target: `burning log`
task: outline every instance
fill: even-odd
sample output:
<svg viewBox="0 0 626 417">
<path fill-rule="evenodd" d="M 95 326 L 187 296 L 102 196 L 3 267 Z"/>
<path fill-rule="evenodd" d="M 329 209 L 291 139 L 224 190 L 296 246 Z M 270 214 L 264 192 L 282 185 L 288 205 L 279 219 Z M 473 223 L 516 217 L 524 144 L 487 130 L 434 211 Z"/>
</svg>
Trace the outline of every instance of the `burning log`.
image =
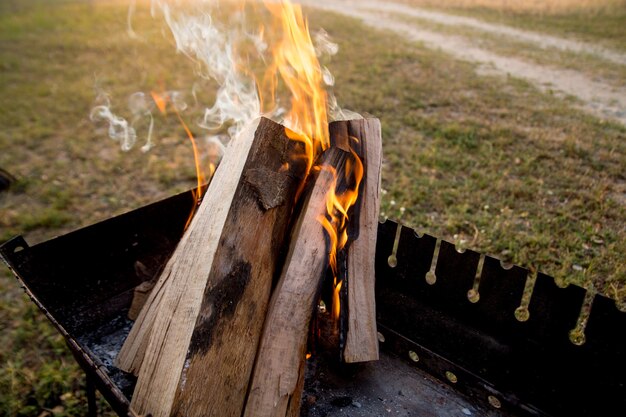
<svg viewBox="0 0 626 417">
<path fill-rule="evenodd" d="M 360 185 L 359 196 L 353 215 L 348 225 L 349 244 L 347 248 L 345 270 L 340 273 L 346 281 L 348 303 L 346 311 L 348 324 L 343 359 L 348 363 L 371 361 L 379 358 L 376 318 L 375 295 L 375 266 L 373 260 L 375 256 L 380 201 L 382 146 L 380 122 L 377 118 L 330 123 L 330 139 L 344 148 L 348 144 L 356 153 L 363 163 L 364 175 Z"/>
<path fill-rule="evenodd" d="M 327 263 L 326 236 L 318 219 L 326 215 L 329 191 L 346 188 L 348 166 L 356 166 L 355 156 L 370 166 L 365 168 L 365 176 L 360 183 L 358 200 L 352 211 L 353 218 L 349 224 L 348 263 L 346 274 L 352 292 L 349 305 L 350 327 L 347 336 L 351 343 L 345 347 L 351 363 L 378 359 L 378 344 L 375 317 L 374 282 L 374 254 L 377 231 L 381 160 L 380 122 L 376 119 L 334 122 L 330 127 L 331 142 L 336 146 L 327 151 L 319 174 L 314 183 L 292 232 L 290 247 L 279 282 L 272 296 L 261 341 L 244 413 L 245 417 L 280 417 L 298 415 L 301 396 L 307 335 L 310 321 Z M 339 173 L 335 179 L 333 170 Z M 354 346 L 361 342 L 365 346 Z"/>
<path fill-rule="evenodd" d="M 330 148 L 323 156 L 324 160 L 320 170 L 304 203 L 303 208 L 293 228 L 290 247 L 280 278 L 270 303 L 256 361 L 244 414 L 245 417 L 256 417 L 285 416 L 288 409 L 293 407 L 293 401 L 298 405 L 294 408 L 299 410 L 300 391 L 296 389 L 304 371 L 305 351 L 309 325 L 320 288 L 328 263 L 327 239 L 320 218 L 325 216 L 327 211 L 327 195 L 336 186 L 336 172 L 343 172 L 347 160 L 352 155 L 337 148 Z M 337 179 L 345 179 L 342 174 Z"/>
<path fill-rule="evenodd" d="M 172 415 L 207 416 L 240 416 L 270 294 L 272 280 L 288 228 L 290 214 L 305 171 L 305 164 L 301 160 L 302 144 L 288 139 L 283 127 L 265 119 L 261 119 L 234 140 L 213 179 L 199 209 L 156 285 L 136 325 L 140 326 L 126 343 L 132 346 L 138 358 L 121 357 L 119 361 L 140 363 L 137 383 L 131 405 L 133 412 L 161 417 Z M 142 343 L 146 349 L 141 360 Z"/>
<path fill-rule="evenodd" d="M 139 375 L 131 405 L 133 412 L 159 417 L 178 416 L 281 416 L 298 414 L 303 383 L 307 337 L 311 319 L 329 261 L 337 274 L 336 250 L 348 241 L 345 275 L 350 295 L 347 307 L 350 319 L 345 356 L 351 362 L 378 359 L 374 297 L 374 255 L 380 181 L 380 123 L 375 119 L 333 123 L 330 128 L 332 146 L 324 152 L 305 183 L 304 145 L 280 126 L 266 119 L 262 119 L 233 141 L 209 186 L 204 200 L 150 294 L 117 360 L 118 367 Z M 274 276 L 278 278 L 275 289 L 271 290 Z M 352 223 L 345 224 L 349 216 L 353 216 Z M 286 240 L 291 225 L 290 242 Z"/>
</svg>

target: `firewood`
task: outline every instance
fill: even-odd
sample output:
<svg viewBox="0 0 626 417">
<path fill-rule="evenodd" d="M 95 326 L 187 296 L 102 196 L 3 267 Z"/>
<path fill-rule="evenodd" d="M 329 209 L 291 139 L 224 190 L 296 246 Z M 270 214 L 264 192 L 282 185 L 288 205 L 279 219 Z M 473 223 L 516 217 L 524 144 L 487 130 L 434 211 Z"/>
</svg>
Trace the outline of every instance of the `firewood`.
<svg viewBox="0 0 626 417">
<path fill-rule="evenodd" d="M 149 291 L 137 316 L 137 308 L 135 298 L 129 311 L 129 318 L 135 318 L 135 322 L 121 349 L 116 358 L 115 365 L 120 369 L 132 374 L 137 375 L 143 361 L 153 325 L 158 313 L 166 286 L 169 281 L 171 268 L 171 264 L 168 263 L 156 282 Z"/>
<path fill-rule="evenodd" d="M 364 175 L 360 185 L 359 197 L 348 225 L 349 243 L 346 250 L 346 270 L 341 275 L 345 276 L 348 302 L 346 311 L 348 322 L 343 360 L 348 363 L 378 360 L 379 356 L 376 320 L 375 293 L 375 254 L 378 224 L 381 182 L 382 148 L 380 123 L 378 119 L 364 119 L 330 123 L 331 140 L 344 146 L 349 141 L 352 148 L 363 162 Z"/>
<path fill-rule="evenodd" d="M 307 367 L 306 360 L 301 360 L 299 372 L 299 378 L 295 387 L 294 392 L 290 401 L 289 402 L 285 417 L 299 417 L 301 413 L 300 411 L 301 405 L 302 394 L 304 390 L 305 383 L 306 365 Z"/>
<path fill-rule="evenodd" d="M 135 321 L 138 317 L 149 296 L 150 293 L 153 288 L 155 283 L 150 281 L 147 281 L 142 283 L 135 288 L 131 305 L 128 314 L 128 318 Z"/>
<path fill-rule="evenodd" d="M 285 416 L 288 412 L 293 415 L 295 410 L 299 409 L 302 376 L 309 325 L 322 281 L 328 266 L 328 250 L 326 233 L 319 219 L 326 214 L 326 196 L 335 183 L 333 174 L 326 168 L 332 167 L 342 174 L 347 160 L 352 155 L 337 148 L 330 148 L 323 156 L 322 168 L 311 187 L 303 203 L 301 212 L 292 230 L 289 250 L 277 285 L 273 293 L 265 323 L 244 412 L 244 417 L 256 417 Z M 344 180 L 344 176 L 340 173 L 337 180 Z"/>
<path fill-rule="evenodd" d="M 260 119 L 232 142 L 214 177 L 196 214 L 164 270 L 140 316 L 143 328 L 136 331 L 137 340 L 129 342 L 139 345 L 148 337 L 147 343 L 130 409 L 139 414 L 150 414 L 154 417 L 184 416 L 240 416 L 269 299 L 272 281 L 287 232 L 296 192 L 300 186 L 305 169 L 301 156 L 303 152 L 302 144 L 288 139 L 284 128 L 266 119 Z"/>
</svg>

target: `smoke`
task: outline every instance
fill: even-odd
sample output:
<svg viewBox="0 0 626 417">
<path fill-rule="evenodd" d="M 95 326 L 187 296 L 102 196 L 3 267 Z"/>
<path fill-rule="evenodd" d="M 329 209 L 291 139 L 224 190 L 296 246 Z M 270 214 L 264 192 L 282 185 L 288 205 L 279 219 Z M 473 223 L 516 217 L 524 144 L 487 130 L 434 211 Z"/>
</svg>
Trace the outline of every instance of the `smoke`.
<svg viewBox="0 0 626 417">
<path fill-rule="evenodd" d="M 338 45 L 332 41 L 329 34 L 324 29 L 320 29 L 315 33 L 313 38 L 315 51 L 318 58 L 322 59 L 331 57 L 337 54 L 339 49 Z M 335 79 L 330 70 L 326 66 L 322 66 L 322 77 L 324 82 L 329 88 L 335 85 Z M 330 98 L 329 102 L 333 100 L 336 106 L 336 100 L 333 94 L 329 90 L 328 94 Z"/>
<path fill-rule="evenodd" d="M 206 131 L 213 144 L 218 139 L 221 144 L 238 135 L 248 122 L 262 115 L 281 123 L 291 123 L 284 118 L 288 111 L 275 96 L 270 100 L 260 96 L 262 88 L 251 68 L 265 66 L 272 60 L 263 26 L 253 25 L 246 17 L 244 0 L 234 6 L 235 12 L 225 13 L 218 1 L 191 2 L 178 0 L 151 0 L 151 10 L 152 17 L 162 17 L 171 33 L 177 51 L 197 64 L 200 79 L 213 80 L 218 86 L 213 103 L 205 107 L 197 126 Z M 141 148 L 145 152 L 154 146 L 155 125 L 153 115 L 155 104 L 149 93 L 137 92 L 128 98 L 128 120 L 113 112 L 110 99 L 106 94 L 99 94 L 100 104 L 92 109 L 90 117 L 94 122 L 104 122 L 108 124 L 109 137 L 119 142 L 122 150 L 129 151 L 138 140 L 138 129 L 146 140 Z M 326 86 L 329 115 L 331 119 L 346 119 L 346 112 L 339 107 L 331 89 L 336 81 L 327 66 L 320 65 L 319 70 L 321 79 Z M 321 61 L 338 53 L 338 45 L 332 42 L 327 32 L 320 30 L 312 35 L 315 53 Z M 169 91 L 158 95 L 165 97 L 180 113 L 188 107 L 180 91 Z M 128 32 L 131 37 L 138 38 L 132 26 L 132 15 L 135 11 L 135 3 L 131 2 L 128 15 Z M 198 106 L 197 83 L 190 87 L 190 93 Z M 351 117 L 356 113 L 348 112 Z M 219 14 L 221 19 L 214 18 Z"/>
<path fill-rule="evenodd" d="M 149 151 L 153 145 L 152 140 L 152 136 L 154 125 L 154 119 L 152 113 L 152 109 L 154 106 L 151 101 L 146 99 L 146 95 L 142 92 L 136 92 L 129 97 L 128 105 L 129 109 L 133 115 L 131 126 L 132 128 L 143 119 L 147 119 L 148 123 L 148 129 L 146 143 L 142 146 L 141 150 L 145 152 Z"/>
<path fill-rule="evenodd" d="M 243 128 L 245 124 L 260 114 L 260 101 L 254 79 L 246 76 L 240 72 L 235 48 L 240 45 L 243 40 L 251 38 L 258 52 L 262 53 L 266 45 L 256 36 L 248 34 L 245 30 L 243 14 L 234 14 L 228 27 L 221 25 L 213 20 L 211 13 L 216 3 L 204 5 L 205 9 L 182 7 L 171 7 L 169 2 L 154 0 L 152 4 L 160 10 L 173 36 L 177 50 L 200 64 L 200 76 L 212 79 L 219 85 L 213 105 L 205 110 L 199 126 L 213 133 L 220 131 L 225 125 L 229 125 L 229 134 L 232 138 Z"/>
<path fill-rule="evenodd" d="M 113 140 L 119 142 L 122 150 L 126 151 L 130 150 L 134 146 L 137 137 L 135 129 L 122 117 L 118 116 L 111 111 L 110 97 L 104 93 L 99 93 L 97 101 L 104 101 L 104 103 L 93 108 L 90 114 L 90 119 L 95 122 L 106 122 L 108 125 L 108 136 Z"/>
<path fill-rule="evenodd" d="M 125 118 L 118 115 L 111 110 L 112 106 L 110 96 L 100 89 L 96 101 L 102 103 L 92 108 L 89 119 L 95 123 L 106 123 L 108 126 L 108 136 L 113 140 L 119 142 L 120 146 L 123 151 L 128 151 L 132 149 L 136 143 L 138 138 L 138 127 L 145 127 L 146 133 L 145 142 L 140 149 L 144 152 L 149 151 L 153 146 L 153 140 L 154 122 L 153 111 L 155 107 L 153 101 L 149 99 L 145 93 L 141 92 L 133 93 L 128 99 L 127 107 L 130 114 L 130 122 Z"/>
</svg>

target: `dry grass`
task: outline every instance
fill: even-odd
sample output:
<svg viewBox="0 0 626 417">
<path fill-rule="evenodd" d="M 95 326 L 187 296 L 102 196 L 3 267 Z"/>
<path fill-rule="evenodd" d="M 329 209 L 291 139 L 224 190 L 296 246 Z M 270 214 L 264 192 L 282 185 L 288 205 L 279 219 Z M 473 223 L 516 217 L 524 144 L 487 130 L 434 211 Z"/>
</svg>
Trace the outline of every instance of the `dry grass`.
<svg viewBox="0 0 626 417">
<path fill-rule="evenodd" d="M 442 7 L 463 8 L 467 9 L 476 8 L 485 8 L 505 12 L 528 12 L 538 14 L 555 14 L 579 12 L 603 12 L 615 10 L 626 7 L 626 0 L 409 0 L 411 3 L 431 7 Z"/>
<path fill-rule="evenodd" d="M 477 18 L 491 22 L 509 25 L 515 27 L 596 43 L 605 47 L 626 51 L 626 0 L 561 0 L 545 1 L 535 0 L 529 1 L 501 0 L 394 0 L 415 5 L 427 7 L 448 12 Z"/>
<path fill-rule="evenodd" d="M 525 61 L 548 67 L 570 69 L 587 75 L 590 79 L 601 80 L 607 84 L 619 88 L 626 85 L 626 66 L 606 61 L 590 53 L 582 53 L 552 48 L 544 48 L 534 43 L 521 41 L 515 38 L 489 33 L 478 29 L 460 25 L 444 25 L 424 19 L 396 14 L 391 14 L 392 18 L 415 25 L 421 29 L 427 29 L 440 33 L 462 37 L 482 48 L 502 56 L 520 58 Z"/>
</svg>

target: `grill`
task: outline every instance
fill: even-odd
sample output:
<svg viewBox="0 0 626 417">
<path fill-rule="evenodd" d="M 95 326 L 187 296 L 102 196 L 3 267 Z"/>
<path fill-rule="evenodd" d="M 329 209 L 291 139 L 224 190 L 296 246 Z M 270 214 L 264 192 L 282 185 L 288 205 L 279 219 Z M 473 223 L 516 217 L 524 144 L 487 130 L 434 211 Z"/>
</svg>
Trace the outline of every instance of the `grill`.
<svg viewBox="0 0 626 417">
<path fill-rule="evenodd" d="M 422 234 L 389 220 L 379 225 L 376 265 L 377 318 L 382 352 L 380 362 L 354 366 L 340 365 L 335 358 L 321 353 L 308 362 L 302 416 L 360 415 L 481 416 L 584 416 L 613 415 L 615 410 L 626 410 L 626 344 L 623 334 L 626 329 L 626 314 L 619 311 L 612 300 L 572 285 L 560 289 L 551 277 L 538 273 L 530 299 L 523 297 L 529 271 L 516 266 L 504 267 L 499 260 L 468 250 L 458 252 L 453 244 Z M 0 254 L 31 298 L 64 337 L 86 376 L 91 416 L 96 414 L 94 388 L 100 392 L 120 416 L 134 415 L 128 407 L 136 378 L 113 367 L 113 361 L 133 323 L 127 318 L 135 287 L 156 275 L 177 244 L 194 201 L 191 192 L 186 192 L 31 247 L 20 235 L 0 246 Z"/>
</svg>

